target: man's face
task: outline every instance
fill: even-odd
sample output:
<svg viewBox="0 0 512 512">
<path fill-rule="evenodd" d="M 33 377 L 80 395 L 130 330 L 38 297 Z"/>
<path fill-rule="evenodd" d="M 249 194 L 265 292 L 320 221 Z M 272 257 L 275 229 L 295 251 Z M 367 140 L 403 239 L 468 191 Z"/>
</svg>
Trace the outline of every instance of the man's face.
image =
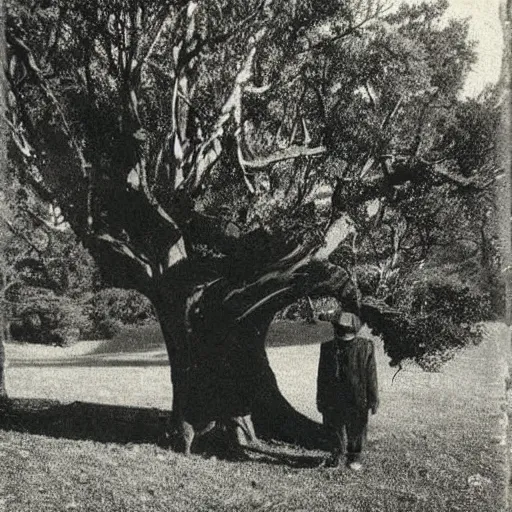
<svg viewBox="0 0 512 512">
<path fill-rule="evenodd" d="M 337 324 L 339 325 L 334 325 L 334 330 L 335 336 L 340 338 L 348 334 L 353 334 L 353 329 L 350 327 L 341 325 Z"/>
</svg>

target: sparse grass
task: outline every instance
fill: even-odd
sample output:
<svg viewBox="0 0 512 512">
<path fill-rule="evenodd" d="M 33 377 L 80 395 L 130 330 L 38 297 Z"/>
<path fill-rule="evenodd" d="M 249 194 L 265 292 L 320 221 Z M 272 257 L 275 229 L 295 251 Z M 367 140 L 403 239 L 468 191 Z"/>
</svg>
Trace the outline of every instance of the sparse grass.
<svg viewBox="0 0 512 512">
<path fill-rule="evenodd" d="M 250 511 L 430 511 L 493 512 L 505 509 L 505 448 L 502 444 L 501 408 L 504 404 L 508 328 L 493 326 L 485 343 L 461 353 L 439 373 L 429 374 L 409 366 L 390 383 L 395 370 L 390 368 L 379 344 L 378 359 L 382 406 L 378 415 L 371 419 L 365 468 L 360 475 L 346 471 L 301 467 L 300 460 L 316 460 L 321 454 L 283 445 L 269 445 L 267 456 L 251 455 L 252 461 L 232 462 L 196 454 L 188 458 L 151 444 L 144 444 L 134 435 L 131 443 L 85 440 L 102 438 L 82 432 L 77 439 L 69 439 L 64 429 L 62 438 L 23 432 L 21 428 L 0 430 L 0 509 L 8 512 L 65 511 Z M 35 365 L 25 366 L 28 347 L 14 350 L 12 346 L 7 348 L 11 363 L 8 372 L 8 388 L 12 396 L 34 397 L 164 408 L 170 403 L 169 374 L 163 357 L 158 358 L 159 365 L 140 366 L 139 361 L 144 354 L 112 353 L 81 355 L 77 348 L 65 365 L 68 348 L 54 351 L 58 366 L 48 366 L 50 358 Z M 298 346 L 271 349 L 269 356 L 283 392 L 297 408 L 314 419 L 319 419 L 314 403 L 318 342 L 325 338 L 324 326 L 316 330 L 306 325 Z M 297 339 L 297 331 L 280 326 L 280 340 Z M 104 428 L 92 418 L 83 418 L 91 430 Z M 156 357 L 154 344 L 149 343 L 147 357 Z M 108 366 L 110 360 L 117 361 L 121 366 Z"/>
</svg>

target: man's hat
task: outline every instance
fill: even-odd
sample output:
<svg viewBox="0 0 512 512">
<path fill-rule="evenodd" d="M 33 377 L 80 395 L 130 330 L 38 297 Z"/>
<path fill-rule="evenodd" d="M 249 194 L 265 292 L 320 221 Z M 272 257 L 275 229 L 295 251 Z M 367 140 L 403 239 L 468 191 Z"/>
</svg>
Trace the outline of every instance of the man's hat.
<svg viewBox="0 0 512 512">
<path fill-rule="evenodd" d="M 339 330 L 342 333 L 340 337 L 344 340 L 350 340 L 354 338 L 361 328 L 361 322 L 359 318 L 355 314 L 347 312 L 341 312 L 337 319 L 332 321 L 334 328 Z"/>
</svg>

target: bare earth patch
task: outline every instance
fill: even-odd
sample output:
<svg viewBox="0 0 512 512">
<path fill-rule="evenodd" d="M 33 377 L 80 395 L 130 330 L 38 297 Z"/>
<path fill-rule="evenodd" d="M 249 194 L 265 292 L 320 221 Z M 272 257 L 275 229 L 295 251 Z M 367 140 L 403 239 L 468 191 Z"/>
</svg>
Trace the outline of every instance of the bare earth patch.
<svg viewBox="0 0 512 512">
<path fill-rule="evenodd" d="M 378 358 L 382 409 L 371 420 L 365 468 L 360 474 L 311 467 L 323 454 L 277 444 L 265 446 L 266 454 L 251 454 L 247 462 L 231 462 L 198 454 L 188 459 L 145 440 L 137 410 L 113 406 L 146 407 L 168 410 L 170 402 L 169 372 L 164 352 L 150 343 L 145 353 L 97 351 L 98 346 L 81 344 L 67 349 L 9 345 L 8 389 L 12 397 L 54 399 L 67 403 L 75 401 L 108 404 L 101 409 L 115 418 L 119 410 L 134 411 L 124 426 L 125 441 L 110 442 L 101 436 L 102 425 L 95 425 L 95 418 L 83 418 L 89 431 L 79 432 L 70 440 L 73 424 L 61 425 L 59 430 L 37 432 L 37 424 L 23 432 L 23 425 L 0 430 L 0 511 L 15 512 L 54 511 L 251 511 L 431 511 L 490 512 L 505 510 L 506 456 L 504 433 L 505 382 L 509 344 L 509 330 L 503 326 L 491 324 L 486 342 L 461 353 L 439 373 L 429 374 L 408 366 L 391 381 L 393 373 L 379 344 Z M 326 330 L 308 330 L 312 343 L 269 349 L 269 356 L 283 392 L 300 411 L 317 420 L 314 400 L 319 344 Z M 151 414 L 146 413 L 146 439 L 150 439 Z M 280 336 L 286 337 L 285 329 L 281 326 Z M 155 420 L 162 414 L 154 410 Z"/>
</svg>

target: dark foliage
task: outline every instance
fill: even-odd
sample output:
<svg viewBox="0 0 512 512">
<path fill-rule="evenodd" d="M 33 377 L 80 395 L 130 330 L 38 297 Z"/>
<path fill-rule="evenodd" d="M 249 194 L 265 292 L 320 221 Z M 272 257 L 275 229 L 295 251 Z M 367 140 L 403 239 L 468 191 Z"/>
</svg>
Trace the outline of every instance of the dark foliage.
<svg viewBox="0 0 512 512">
<path fill-rule="evenodd" d="M 392 305 L 395 311 L 378 315 L 371 315 L 373 332 L 384 338 L 386 352 L 391 359 L 391 365 L 397 366 L 405 359 L 411 359 L 427 371 L 436 371 L 462 347 L 480 342 L 482 338 L 482 327 L 478 323 L 490 318 L 491 314 L 490 296 L 453 278 L 424 276 L 421 280 L 408 280 L 395 294 Z"/>
<path fill-rule="evenodd" d="M 118 334 L 124 326 L 128 326 L 141 325 L 150 321 L 155 320 L 155 315 L 151 304 L 148 299 L 139 293 L 133 290 L 127 290 L 115 288 L 108 288 L 95 293 L 87 303 L 86 307 L 92 324 L 92 336 L 98 338 L 111 338 Z"/>
<path fill-rule="evenodd" d="M 26 287 L 21 287 L 10 296 L 17 299 L 13 304 L 13 319 L 11 323 L 11 334 L 14 339 L 27 342 L 64 346 L 77 341 L 83 333 L 87 332 L 89 328 L 89 322 L 80 303 L 66 296 L 59 296 L 50 290 L 44 288 Z"/>
</svg>

